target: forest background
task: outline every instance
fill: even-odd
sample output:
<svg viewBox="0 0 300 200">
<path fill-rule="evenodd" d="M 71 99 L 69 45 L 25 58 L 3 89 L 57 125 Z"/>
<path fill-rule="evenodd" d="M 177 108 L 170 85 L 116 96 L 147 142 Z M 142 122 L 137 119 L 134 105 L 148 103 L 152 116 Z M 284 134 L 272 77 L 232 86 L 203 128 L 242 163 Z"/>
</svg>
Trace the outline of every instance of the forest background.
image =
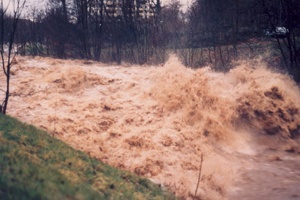
<svg viewBox="0 0 300 200">
<path fill-rule="evenodd" d="M 15 36 L 16 47 L 22 55 L 45 56 L 66 59 L 86 59 L 104 62 L 117 63 L 125 62 L 135 64 L 163 64 L 171 52 L 176 54 L 186 66 L 195 67 L 210 66 L 215 69 L 225 71 L 231 68 L 234 61 L 241 59 L 251 59 L 257 57 L 262 58 L 268 65 L 289 73 L 298 81 L 300 68 L 300 2 L 296 0 L 230 0 L 226 1 L 218 0 L 195 0 L 183 8 L 182 2 L 177 0 L 162 4 L 161 0 L 50 0 L 22 10 Z M 10 35 L 10 29 L 13 23 L 13 15 L 8 12 L 2 4 L 1 11 L 1 23 L 3 28 L 1 32 L 2 44 L 9 43 Z M 10 8 L 15 3 L 11 2 Z"/>
</svg>

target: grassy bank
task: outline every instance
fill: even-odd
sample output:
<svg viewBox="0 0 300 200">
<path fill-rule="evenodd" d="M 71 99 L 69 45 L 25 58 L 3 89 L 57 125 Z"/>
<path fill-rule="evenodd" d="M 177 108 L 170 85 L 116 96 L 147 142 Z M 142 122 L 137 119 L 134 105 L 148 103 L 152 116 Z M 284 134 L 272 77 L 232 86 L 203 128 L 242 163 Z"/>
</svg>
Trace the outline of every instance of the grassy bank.
<svg viewBox="0 0 300 200">
<path fill-rule="evenodd" d="M 95 159 L 90 158 L 87 154 L 73 149 L 57 139 L 53 138 L 49 134 L 34 127 L 22 123 L 10 117 L 6 116 L 0 114 L 0 199 L 173 199 L 173 196 L 163 191 L 156 185 L 152 183 L 148 180 L 127 172 L 121 171 L 111 167 Z"/>
</svg>

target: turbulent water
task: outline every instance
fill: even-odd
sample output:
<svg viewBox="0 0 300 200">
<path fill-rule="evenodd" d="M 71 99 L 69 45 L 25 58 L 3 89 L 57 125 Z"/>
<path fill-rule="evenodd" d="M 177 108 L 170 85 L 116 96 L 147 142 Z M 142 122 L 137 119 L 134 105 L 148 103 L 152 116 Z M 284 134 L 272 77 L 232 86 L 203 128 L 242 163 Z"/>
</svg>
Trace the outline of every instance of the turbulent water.
<svg viewBox="0 0 300 200">
<path fill-rule="evenodd" d="M 185 199 L 293 199 L 300 198 L 300 193 L 297 188 L 300 184 L 299 136 L 300 132 L 300 89 L 289 76 L 269 70 L 259 61 L 242 61 L 237 63 L 235 68 L 226 73 L 217 73 L 208 68 L 194 70 L 186 68 L 173 56 L 162 66 L 112 66 L 85 61 L 67 61 L 44 58 L 20 57 L 13 71 L 12 82 L 12 94 L 8 110 L 9 114 L 45 130 L 76 148 L 90 153 L 95 157 L 109 164 L 147 177 Z M 202 173 L 199 179 L 200 167 Z"/>
</svg>

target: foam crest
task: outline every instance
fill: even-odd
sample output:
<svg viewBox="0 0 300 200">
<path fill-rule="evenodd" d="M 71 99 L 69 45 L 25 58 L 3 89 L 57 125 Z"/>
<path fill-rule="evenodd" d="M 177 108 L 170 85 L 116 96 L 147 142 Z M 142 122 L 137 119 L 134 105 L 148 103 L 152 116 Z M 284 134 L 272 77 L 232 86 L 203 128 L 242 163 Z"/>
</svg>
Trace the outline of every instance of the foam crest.
<svg viewBox="0 0 300 200">
<path fill-rule="evenodd" d="M 157 81 L 151 92 L 152 96 L 157 100 L 162 108 L 170 112 L 179 112 L 186 124 L 196 126 L 208 134 L 211 133 L 219 139 L 224 139 L 236 132 L 236 128 L 242 123 L 260 133 L 264 133 L 272 135 L 281 135 L 287 138 L 293 138 L 299 134 L 300 124 L 299 112 L 300 106 L 300 98 L 299 88 L 289 76 L 271 71 L 262 64 L 253 65 L 244 62 L 238 63 L 236 67 L 227 73 L 219 73 L 206 68 L 194 70 L 185 69 L 176 59 L 172 58 L 166 64 L 165 69 L 155 77 Z"/>
</svg>

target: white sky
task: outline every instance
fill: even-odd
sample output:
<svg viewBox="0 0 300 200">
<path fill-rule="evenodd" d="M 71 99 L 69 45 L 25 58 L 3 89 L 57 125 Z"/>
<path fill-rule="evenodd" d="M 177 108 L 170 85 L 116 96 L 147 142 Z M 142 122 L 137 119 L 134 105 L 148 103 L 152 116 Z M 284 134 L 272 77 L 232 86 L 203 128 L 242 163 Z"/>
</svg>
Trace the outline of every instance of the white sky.
<svg viewBox="0 0 300 200">
<path fill-rule="evenodd" d="M 182 5 L 182 10 L 185 11 L 187 10 L 188 6 L 190 6 L 193 0 L 179 0 Z M 161 0 L 162 3 L 165 4 L 172 2 L 174 0 Z"/>
<path fill-rule="evenodd" d="M 49 0 L 20 0 L 21 3 L 25 1 L 26 1 L 26 2 L 25 6 L 31 8 L 31 7 L 42 8 L 47 4 L 45 3 Z M 9 10 L 12 10 L 13 8 L 13 4 L 17 2 L 19 0 L 3 0 L 4 6 L 4 7 L 8 7 L 6 6 L 9 5 Z"/>
</svg>

